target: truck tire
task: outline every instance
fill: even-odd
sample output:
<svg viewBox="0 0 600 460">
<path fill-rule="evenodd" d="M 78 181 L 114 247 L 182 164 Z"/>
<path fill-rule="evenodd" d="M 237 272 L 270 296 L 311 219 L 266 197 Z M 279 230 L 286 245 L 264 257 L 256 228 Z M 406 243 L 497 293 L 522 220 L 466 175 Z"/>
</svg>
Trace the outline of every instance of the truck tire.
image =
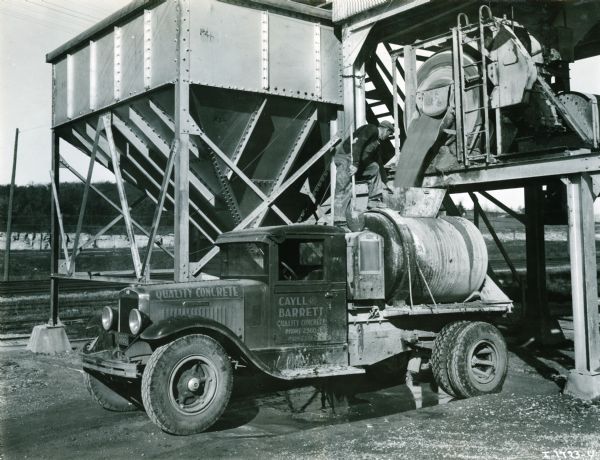
<svg viewBox="0 0 600 460">
<path fill-rule="evenodd" d="M 470 323 L 467 321 L 458 321 L 445 325 L 435 338 L 431 358 L 431 367 L 434 378 L 439 388 L 452 397 L 456 397 L 455 391 L 452 388 L 448 372 L 448 363 L 450 358 L 455 335 L 464 327 Z"/>
<path fill-rule="evenodd" d="M 222 346 L 212 338 L 204 335 L 195 334 L 180 338 L 155 350 L 148 362 L 142 377 L 142 399 L 146 410 L 151 420 L 165 432 L 177 435 L 187 435 L 201 432 L 211 427 L 220 417 L 228 404 L 233 384 L 233 375 L 231 363 Z"/>
<path fill-rule="evenodd" d="M 117 412 L 128 412 L 138 410 L 138 407 L 132 402 L 125 398 L 94 376 L 84 371 L 83 375 L 86 388 L 95 401 L 106 410 Z"/>
<path fill-rule="evenodd" d="M 505 341 L 499 330 L 491 324 L 484 322 L 472 322 L 461 328 L 455 335 L 452 346 L 452 350 L 448 364 L 448 373 L 451 385 L 456 397 L 464 398 L 500 392 L 507 375 L 508 363 L 508 355 Z"/>
</svg>

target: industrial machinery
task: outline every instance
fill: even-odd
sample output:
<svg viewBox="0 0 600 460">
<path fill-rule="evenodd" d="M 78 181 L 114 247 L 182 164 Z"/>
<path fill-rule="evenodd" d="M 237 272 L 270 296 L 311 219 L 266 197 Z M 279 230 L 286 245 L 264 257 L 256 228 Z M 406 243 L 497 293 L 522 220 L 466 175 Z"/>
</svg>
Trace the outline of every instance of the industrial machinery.
<svg viewBox="0 0 600 460">
<path fill-rule="evenodd" d="M 103 333 L 83 353 L 83 367 L 89 390 L 96 401 L 108 410 L 130 410 L 141 403 L 150 417 L 161 429 L 174 434 L 190 434 L 208 429 L 222 414 L 231 394 L 234 367 L 249 367 L 274 377 L 291 380 L 365 373 L 369 367 L 398 356 L 431 355 L 431 365 L 437 384 L 449 394 L 461 398 L 499 392 L 507 373 L 507 348 L 501 333 L 490 322 L 511 311 L 512 303 L 486 276 L 487 250 L 481 234 L 468 220 L 458 217 L 410 217 L 388 208 L 364 213 L 365 230 L 348 233 L 336 227 L 303 224 L 243 230 L 222 234 L 217 241 L 221 251 L 222 266 L 219 280 L 135 286 L 121 291 L 118 309 L 105 308 L 102 315 Z M 141 398 L 134 392 L 141 380 Z"/>
<path fill-rule="evenodd" d="M 398 158 L 395 187 L 407 187 L 421 185 L 425 174 L 441 174 L 463 168 L 483 166 L 550 155 L 580 149 L 598 149 L 600 137 L 599 113 L 596 96 L 572 92 L 557 92 L 551 85 L 560 88 L 552 65 L 561 58 L 557 50 L 546 48 L 514 19 L 493 17 L 490 7 L 483 5 L 479 8 L 478 22 L 471 24 L 464 13 L 458 15 L 457 24 L 449 33 L 417 42 L 391 54 L 415 60 L 416 50 L 428 50 L 430 54 L 419 67 L 407 65 L 406 81 L 416 81 L 416 86 L 407 88 L 405 112 L 406 138 Z"/>
</svg>

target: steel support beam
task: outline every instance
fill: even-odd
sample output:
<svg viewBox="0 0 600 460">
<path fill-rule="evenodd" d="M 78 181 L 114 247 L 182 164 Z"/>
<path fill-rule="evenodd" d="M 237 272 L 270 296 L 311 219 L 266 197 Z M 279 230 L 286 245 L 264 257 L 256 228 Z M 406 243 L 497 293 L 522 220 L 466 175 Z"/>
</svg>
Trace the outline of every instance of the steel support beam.
<svg viewBox="0 0 600 460">
<path fill-rule="evenodd" d="M 98 194 L 102 198 L 122 216 L 121 208 L 116 204 L 94 185 L 90 183 L 90 188 Z M 83 182 L 85 181 L 85 178 L 70 165 L 65 159 L 61 157 L 60 162 L 72 173 L 79 179 Z M 149 233 L 138 223 L 132 219 L 132 224 L 148 237 Z M 163 248 L 163 252 L 164 251 L 172 257 L 174 256 L 167 251 L 167 250 Z"/>
<path fill-rule="evenodd" d="M 235 174 L 246 183 L 251 190 L 255 193 L 265 202 L 269 199 L 254 183 L 251 179 L 246 176 L 243 171 L 238 168 L 231 160 L 194 122 L 190 121 L 190 123 L 194 123 L 194 134 L 200 137 L 206 144 L 228 167 L 232 169 Z M 292 224 L 291 220 L 276 206 L 272 206 L 272 208 L 279 217 L 287 224 Z"/>
<path fill-rule="evenodd" d="M 239 229 L 244 228 L 250 224 L 256 217 L 268 207 L 276 208 L 273 204 L 290 186 L 304 174 L 320 159 L 332 148 L 335 146 L 340 139 L 336 136 L 328 142 L 306 162 L 275 191 L 249 214 L 235 229 Z"/>
<path fill-rule="evenodd" d="M 526 224 L 526 293 L 524 318 L 525 333 L 529 336 L 533 335 L 541 344 L 554 344 L 562 342 L 565 338 L 556 319 L 552 319 L 550 313 L 546 285 L 546 266 L 544 220 L 544 191 L 541 183 L 532 183 L 524 187 Z"/>
<path fill-rule="evenodd" d="M 84 154 L 88 154 L 92 151 L 93 147 L 93 140 L 90 144 L 88 133 L 87 133 L 89 125 L 86 124 L 86 132 L 84 135 L 75 129 L 72 129 L 72 134 L 75 139 L 83 148 L 83 150 L 77 146 L 70 142 L 70 144 L 81 150 Z M 108 157 L 101 149 L 98 149 L 96 157 L 97 161 L 103 166 L 112 172 L 112 166 Z M 96 137 L 92 133 L 91 138 Z"/>
<path fill-rule="evenodd" d="M 117 216 L 101 229 L 92 237 L 85 242 L 80 245 L 77 249 L 73 248 L 75 252 L 74 257 L 76 257 L 86 248 L 103 235 L 115 225 L 124 218 L 122 214 L 121 214 Z M 134 209 L 137 205 L 141 203 L 147 197 L 144 195 L 139 198 L 130 206 L 130 210 Z M 161 247 L 163 251 L 173 258 L 174 256 L 170 252 L 165 249 Z"/>
<path fill-rule="evenodd" d="M 566 178 L 569 230 L 569 251 L 570 255 L 575 353 L 575 369 L 570 372 L 565 390 L 566 393 L 582 399 L 591 400 L 600 398 L 600 341 L 598 303 L 596 250 L 595 243 L 595 223 L 593 209 L 595 197 L 592 180 L 586 173 Z"/>
<path fill-rule="evenodd" d="M 51 264 L 50 271 L 51 275 L 58 273 L 60 246 L 59 245 L 59 225 L 56 207 L 51 197 Z M 51 165 L 51 169 L 52 179 L 57 188 L 56 195 L 58 199 L 60 196 L 60 161 L 59 163 L 60 154 L 59 150 L 60 138 L 54 130 L 52 130 Z M 49 326 L 57 326 L 59 322 L 58 312 L 59 304 L 59 280 L 51 276 L 50 289 L 51 287 L 50 298 L 50 311 Z"/>
<path fill-rule="evenodd" d="M 149 122 L 145 120 L 141 114 L 131 107 L 129 108 L 129 118 L 136 127 L 151 142 L 154 147 L 168 159 L 170 150 L 168 143 L 155 132 Z M 212 191 L 193 174 L 189 178 L 191 184 L 213 207 L 215 203 L 215 197 Z M 165 123 L 173 132 L 175 138 L 175 122 Z M 194 145 L 189 145 L 190 150 L 198 157 L 198 152 L 194 149 Z M 151 162 L 156 169 L 162 171 L 152 160 Z M 167 117 L 163 121 L 169 120 Z"/>
<path fill-rule="evenodd" d="M 256 110 L 251 115 L 232 156 L 232 162 L 237 166 L 238 163 L 243 154 L 250 139 L 266 105 L 268 99 L 264 98 L 259 104 Z M 229 167 L 226 174 L 228 179 L 231 179 L 233 172 Z"/>
<path fill-rule="evenodd" d="M 149 280 L 151 256 L 155 238 L 159 227 L 168 187 L 173 169 L 175 156 L 176 156 L 178 148 L 178 142 L 175 138 L 169 157 L 165 171 L 164 176 L 156 206 L 152 224 L 152 228 L 148 242 L 143 264 L 141 270 L 141 276 L 145 277 L 146 281 Z"/>
<path fill-rule="evenodd" d="M 507 251 L 502 243 L 489 219 L 486 214 L 481 207 L 477 197 L 474 193 L 470 192 L 469 195 L 474 204 L 474 210 L 482 219 L 487 228 L 495 243 L 502 255 L 513 276 L 514 280 L 521 286 L 521 281 L 517 271 Z M 456 214 L 458 214 L 458 210 L 456 210 Z"/>
<path fill-rule="evenodd" d="M 526 220 L 525 216 L 516 212 L 510 208 L 493 196 L 488 193 L 484 191 L 478 191 L 479 194 L 511 216 L 523 224 L 525 224 Z"/>
<path fill-rule="evenodd" d="M 138 113 L 134 109 L 130 107 L 129 113 L 130 119 L 136 126 L 143 133 L 158 151 L 164 155 L 168 159 L 170 155 L 170 149 L 167 143 L 156 133 L 152 129 L 149 123 Z M 200 182 L 196 176 L 192 174 L 188 177 L 192 185 L 212 206 L 215 202 L 215 197 L 209 189 Z M 190 202 L 190 205 L 196 214 L 202 217 L 207 224 L 217 233 L 221 233 L 221 231 L 214 223 L 194 202 Z M 214 239 L 194 219 L 190 219 L 191 223 L 210 241 L 214 243 Z M 162 175 L 164 172 L 151 158 L 147 158 L 152 167 Z M 144 171 L 145 176 L 159 191 L 161 186 Z M 174 199 L 169 194 L 168 198 L 174 205 Z M 167 125 L 174 131 L 174 121 L 172 125 Z M 171 180 L 171 184 L 175 189 L 175 182 Z M 193 146 L 190 144 L 190 150 L 194 151 Z M 144 170 L 139 165 L 138 167 L 142 171 Z"/>
<path fill-rule="evenodd" d="M 271 190 L 271 193 L 277 190 L 281 185 L 285 179 L 305 144 L 317 121 L 317 116 L 318 112 L 316 108 L 307 120 L 294 144 L 292 150 L 288 155 L 285 163 L 281 169 L 275 182 Z M 255 226 L 260 226 L 267 213 L 266 209 L 257 219 L 255 222 Z"/>
<path fill-rule="evenodd" d="M 343 138 L 351 134 L 353 127 L 359 126 L 358 123 L 366 118 L 364 82 L 364 67 L 358 61 L 366 39 L 373 25 L 370 25 L 352 32 L 349 28 L 344 28 L 342 34 L 342 64 L 344 115 Z M 362 103 L 363 108 L 357 107 Z M 362 66 L 362 73 L 359 72 Z"/>
<path fill-rule="evenodd" d="M 111 116 L 107 114 L 103 116 L 105 130 L 114 171 L 121 207 L 121 212 L 124 218 L 125 226 L 130 245 L 130 249 L 132 257 L 136 278 L 140 280 L 141 274 L 141 261 L 135 239 L 135 234 L 133 230 L 133 226 L 123 180 L 121 172 L 119 157 L 112 133 L 112 123 Z M 87 179 L 91 180 L 91 176 Z"/>
<path fill-rule="evenodd" d="M 454 193 L 471 190 L 515 187 L 519 185 L 523 186 L 526 181 L 533 178 L 544 178 L 548 176 L 562 176 L 590 171 L 600 171 L 600 156 L 596 154 L 591 154 L 587 148 L 582 150 L 565 152 L 564 156 L 555 157 L 534 161 L 525 161 L 507 165 L 490 165 L 486 167 L 473 167 L 466 169 L 446 172 L 439 175 L 426 175 L 423 182 L 423 187 L 444 188 L 451 188 L 451 192 Z"/>
<path fill-rule="evenodd" d="M 252 223 L 257 217 L 269 207 L 275 208 L 273 204 L 277 198 L 305 173 L 320 159 L 335 146 L 340 139 L 335 135 L 314 155 L 297 170 L 275 191 L 249 214 L 234 230 L 238 230 L 246 227 Z M 218 248 L 214 248 L 193 266 L 192 272 L 193 276 L 197 276 L 205 265 L 218 253 Z"/>
<path fill-rule="evenodd" d="M 177 42 L 178 58 L 178 77 L 175 83 L 175 110 L 174 114 L 175 130 L 174 134 L 178 142 L 178 147 L 175 158 L 175 204 L 174 223 L 175 249 L 174 280 L 178 283 L 189 279 L 189 220 L 190 216 L 189 209 L 190 199 L 189 195 L 190 141 L 189 127 L 191 122 L 190 105 L 190 15 L 189 0 L 177 0 L 177 10 L 179 21 Z"/>
<path fill-rule="evenodd" d="M 87 177 L 84 183 L 84 188 L 81 207 L 79 214 L 74 243 L 74 248 L 77 248 L 79 244 L 79 240 L 87 203 L 87 199 L 92 178 L 93 170 L 95 164 L 96 154 L 99 147 L 100 133 L 104 123 L 104 115 L 101 115 L 98 119 L 94 140 L 90 154 L 90 159 L 88 169 Z M 75 267 L 75 259 L 73 255 L 70 259 L 68 270 L 69 275 L 73 274 Z M 118 169 L 113 158 L 113 168 L 114 170 Z M 58 184 L 58 180 L 54 183 Z"/>
<path fill-rule="evenodd" d="M 55 207 L 56 216 L 58 220 L 63 251 L 64 253 L 65 261 L 69 260 L 66 238 L 63 222 L 62 215 L 60 208 L 60 203 L 58 197 L 58 193 L 56 184 L 55 184 L 52 170 L 50 170 L 50 176 L 51 194 L 53 199 L 53 203 Z"/>
</svg>

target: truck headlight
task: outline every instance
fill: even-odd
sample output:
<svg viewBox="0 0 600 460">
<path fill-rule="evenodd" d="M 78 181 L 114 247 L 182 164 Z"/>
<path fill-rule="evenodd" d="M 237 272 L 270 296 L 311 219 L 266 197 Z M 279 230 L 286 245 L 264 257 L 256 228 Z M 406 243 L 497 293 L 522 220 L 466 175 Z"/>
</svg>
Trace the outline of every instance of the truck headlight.
<svg viewBox="0 0 600 460">
<path fill-rule="evenodd" d="M 129 316 L 129 326 L 130 330 L 133 335 L 137 335 L 141 330 L 143 323 L 144 319 L 141 312 L 137 309 L 131 309 Z"/>
<path fill-rule="evenodd" d="M 107 331 L 111 330 L 115 324 L 115 320 L 116 316 L 113 309 L 111 307 L 107 306 L 105 307 L 104 307 L 102 311 L 102 315 L 101 319 L 103 328 Z"/>
</svg>

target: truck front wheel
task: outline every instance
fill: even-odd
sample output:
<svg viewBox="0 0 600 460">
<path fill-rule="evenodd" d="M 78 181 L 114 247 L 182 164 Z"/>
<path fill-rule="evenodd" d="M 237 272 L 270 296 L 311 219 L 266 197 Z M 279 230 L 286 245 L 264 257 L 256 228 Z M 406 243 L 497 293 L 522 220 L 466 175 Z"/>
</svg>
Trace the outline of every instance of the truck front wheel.
<svg viewBox="0 0 600 460">
<path fill-rule="evenodd" d="M 456 332 L 452 341 L 452 349 L 448 362 L 448 374 L 451 386 L 456 396 L 460 398 L 464 398 L 500 392 L 507 375 L 508 363 L 508 356 L 506 344 L 500 331 L 494 325 L 484 322 L 473 322 L 465 324 Z"/>
<path fill-rule="evenodd" d="M 233 383 L 232 366 L 222 346 L 212 338 L 204 335 L 187 335 L 155 350 L 147 364 L 142 377 L 142 397 L 145 408 L 151 420 L 164 431 L 177 435 L 186 435 L 202 432 L 214 424 L 224 412 L 230 397 Z"/>
</svg>

